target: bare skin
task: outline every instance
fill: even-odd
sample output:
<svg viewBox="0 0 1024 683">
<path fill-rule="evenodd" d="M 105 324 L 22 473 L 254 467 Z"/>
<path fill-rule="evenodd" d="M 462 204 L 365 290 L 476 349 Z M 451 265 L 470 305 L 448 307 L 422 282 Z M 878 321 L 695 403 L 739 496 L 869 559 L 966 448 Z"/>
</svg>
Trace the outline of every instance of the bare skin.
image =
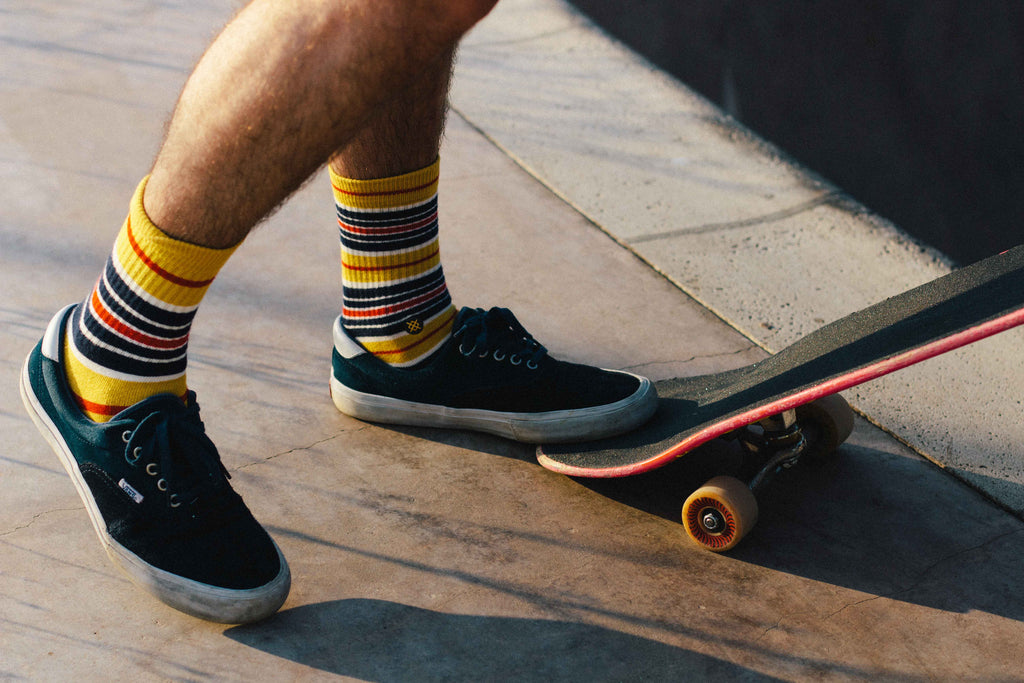
<svg viewBox="0 0 1024 683">
<path fill-rule="evenodd" d="M 441 133 L 452 57 L 459 38 L 492 8 L 498 0 L 254 0 L 228 25 L 203 56 L 183 90 L 145 192 L 145 209 L 154 223 L 171 236 L 199 245 L 220 248 L 236 245 L 261 220 L 331 157 L 334 170 L 350 177 L 379 177 L 415 170 L 434 162 Z"/>
<path fill-rule="evenodd" d="M 334 172 L 344 177 L 359 179 L 372 179 L 394 176 L 422 169 L 435 161 L 438 157 L 440 141 L 444 130 L 448 106 L 447 98 L 454 54 L 450 51 L 440 57 L 434 66 L 423 72 L 411 86 L 401 91 L 375 110 L 368 124 L 331 158 L 330 165 Z"/>
</svg>

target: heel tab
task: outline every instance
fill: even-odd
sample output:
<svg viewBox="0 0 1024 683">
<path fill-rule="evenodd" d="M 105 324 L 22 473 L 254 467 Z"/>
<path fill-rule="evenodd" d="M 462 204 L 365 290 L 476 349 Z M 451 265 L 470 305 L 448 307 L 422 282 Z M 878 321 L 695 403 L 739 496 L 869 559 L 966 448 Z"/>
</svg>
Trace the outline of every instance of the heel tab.
<svg viewBox="0 0 1024 683">
<path fill-rule="evenodd" d="M 62 341 L 61 329 L 70 315 L 71 310 L 76 306 L 72 304 L 63 308 L 52 318 L 47 327 L 41 343 L 41 351 L 43 356 L 55 362 L 60 362 Z"/>
<path fill-rule="evenodd" d="M 340 315 L 335 321 L 333 327 L 333 340 L 335 350 L 344 358 L 351 359 L 363 354 L 368 353 L 360 344 L 350 337 L 344 329 L 341 322 Z"/>
</svg>

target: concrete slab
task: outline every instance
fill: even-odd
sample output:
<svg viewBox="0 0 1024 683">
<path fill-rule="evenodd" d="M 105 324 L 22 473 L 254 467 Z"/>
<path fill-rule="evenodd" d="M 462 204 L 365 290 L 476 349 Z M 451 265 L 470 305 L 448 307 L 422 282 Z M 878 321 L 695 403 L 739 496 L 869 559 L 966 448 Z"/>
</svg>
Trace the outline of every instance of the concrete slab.
<svg viewBox="0 0 1024 683">
<path fill-rule="evenodd" d="M 774 352 L 826 323 L 949 271 L 941 255 L 922 248 L 893 226 L 869 212 L 826 181 L 805 171 L 706 101 L 607 37 L 562 0 L 507 0 L 467 38 L 452 97 L 456 109 L 526 169 L 599 226 L 761 347 Z M 849 399 L 876 423 L 1019 514 L 1024 511 L 1024 420 L 1020 419 L 1024 378 L 1024 331 L 1019 330 L 851 392 Z"/>
<path fill-rule="evenodd" d="M 760 526 L 732 556 L 713 556 L 686 544 L 675 518 L 683 496 L 731 453 L 720 446 L 649 477 L 601 483 L 570 480 L 539 469 L 530 448 L 493 438 L 446 431 L 386 429 L 337 414 L 327 395 L 331 322 L 338 306 L 337 246 L 328 187 L 321 176 L 249 239 L 219 277 L 200 311 L 190 349 L 190 383 L 198 392 L 206 422 L 238 489 L 290 558 L 295 587 L 281 614 L 260 625 L 234 628 L 200 622 L 163 607 L 133 587 L 106 561 L 72 485 L 25 415 L 14 388 L 22 361 L 55 309 L 88 293 L 160 135 L 160 115 L 124 94 L 132 83 L 169 107 L 191 59 L 171 46 L 197 45 L 230 10 L 230 2 L 125 5 L 87 0 L 76 3 L 26 2 L 4 6 L 0 63 L 50 73 L 37 87 L 17 69 L 0 72 L 0 159 L 4 160 L 0 220 L 0 285 L 7 294 L 0 316 L 0 486 L 0 680 L 806 680 L 1012 679 L 1019 675 L 1024 609 L 1020 586 L 1024 525 L 862 421 L 834 463 L 781 480 L 763 502 Z M 520 169 L 479 130 L 456 115 L 443 153 L 442 238 L 446 267 L 456 302 L 468 305 L 508 304 L 553 352 L 613 367 L 635 367 L 657 378 L 749 364 L 763 353 Z M 163 70 L 137 54 L 157 34 Z M 75 136 L 61 137 L 70 111 L 81 117 Z"/>
</svg>

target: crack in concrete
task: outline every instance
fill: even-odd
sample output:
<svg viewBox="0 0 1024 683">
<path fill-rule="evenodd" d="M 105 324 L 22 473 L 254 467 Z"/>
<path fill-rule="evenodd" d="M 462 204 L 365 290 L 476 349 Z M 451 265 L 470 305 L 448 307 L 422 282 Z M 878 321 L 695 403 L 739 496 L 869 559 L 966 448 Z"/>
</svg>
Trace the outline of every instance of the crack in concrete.
<svg viewBox="0 0 1024 683">
<path fill-rule="evenodd" d="M 882 599 L 896 599 L 914 590 L 923 583 L 927 575 L 941 565 L 957 558 L 976 551 L 1012 535 L 1024 533 L 1024 530 L 1019 529 L 1001 534 L 977 545 L 954 552 L 938 559 L 919 572 L 918 578 L 907 587 L 884 594 L 866 597 L 843 605 L 820 619 L 823 623 L 848 610 Z M 760 642 L 773 632 L 782 628 L 784 623 L 798 614 L 792 613 L 781 617 L 772 625 L 763 630 L 754 642 Z"/>
<path fill-rule="evenodd" d="M 897 599 L 901 596 L 911 592 L 920 586 L 931 572 L 941 565 L 945 564 L 957 558 L 977 551 L 1010 536 L 1024 533 L 1024 530 L 1018 529 L 1001 534 L 976 545 L 951 553 L 936 560 L 919 572 L 917 579 L 904 588 L 881 595 L 873 596 L 844 605 L 839 609 L 825 616 L 822 620 L 826 621 L 848 609 L 857 607 L 866 603 L 885 598 Z"/>
<path fill-rule="evenodd" d="M 624 371 L 635 371 L 644 368 L 656 366 L 678 364 L 685 364 L 700 360 L 715 358 L 723 358 L 740 355 L 747 352 L 756 349 L 760 348 L 755 345 L 751 344 L 740 349 L 727 353 L 699 354 L 683 359 L 676 359 L 651 361 L 619 368 Z"/>
<path fill-rule="evenodd" d="M 40 518 L 53 513 L 62 512 L 70 512 L 84 509 L 83 505 L 71 508 L 58 508 L 47 510 L 34 514 L 27 523 L 16 526 L 6 531 L 0 532 L 0 538 L 8 536 L 30 527 L 36 523 Z"/>
<path fill-rule="evenodd" d="M 971 547 L 960 550 L 938 559 L 930 565 L 920 572 L 919 578 L 909 586 L 893 593 L 890 597 L 897 597 L 907 593 L 917 588 L 925 580 L 926 576 L 938 567 L 954 559 L 979 550 L 1010 536 L 1024 533 L 1023 529 L 1018 529 L 1000 534 L 988 540 Z"/>
<path fill-rule="evenodd" d="M 781 618 L 773 625 L 763 630 L 761 634 L 756 638 L 754 642 L 758 643 L 767 637 L 769 633 L 770 633 L 781 628 L 782 622 L 790 617 L 792 615 L 787 615 Z"/>
<path fill-rule="evenodd" d="M 850 603 L 844 605 L 837 610 L 830 613 L 821 619 L 823 621 L 827 621 L 839 614 L 849 609 L 857 607 L 863 604 L 885 598 L 891 598 L 903 591 L 898 591 L 890 594 L 872 596 Z"/>
<path fill-rule="evenodd" d="M 812 199 L 778 211 L 738 220 L 707 224 L 636 236 L 628 240 L 630 244 L 636 244 L 677 237 L 697 235 L 719 232 L 740 228 L 756 226 L 774 222 L 799 215 L 817 208 L 843 199 L 843 194 L 831 190 Z"/>
<path fill-rule="evenodd" d="M 357 433 L 368 429 L 371 425 L 365 425 L 353 430 L 344 430 L 306 445 L 292 448 L 237 467 L 236 471 L 243 470 L 256 465 L 261 464 L 296 452 L 309 450 L 324 443 L 332 441 L 340 437 L 344 434 Z"/>
</svg>

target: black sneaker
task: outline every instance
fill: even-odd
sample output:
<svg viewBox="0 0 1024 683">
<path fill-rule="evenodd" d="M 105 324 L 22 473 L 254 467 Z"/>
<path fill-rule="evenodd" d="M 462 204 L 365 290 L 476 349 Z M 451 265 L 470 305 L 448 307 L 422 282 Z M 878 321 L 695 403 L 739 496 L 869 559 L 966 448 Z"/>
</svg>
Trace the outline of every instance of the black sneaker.
<svg viewBox="0 0 1024 683">
<path fill-rule="evenodd" d="M 651 381 L 636 375 L 557 361 L 521 326 L 509 310 L 495 308 L 488 311 L 464 308 L 457 314 L 451 338 L 428 359 L 408 369 L 393 368 L 368 352 L 344 331 L 340 318 L 335 322 L 331 393 L 336 406 L 344 413 L 368 421 L 397 424 L 471 429 L 530 443 L 547 443 L 596 439 L 615 435 L 639 426 L 653 415 L 658 400 Z"/>
<path fill-rule="evenodd" d="M 189 392 L 187 406 L 170 394 L 151 397 L 121 412 L 105 425 L 92 422 L 77 407 L 62 368 L 63 341 L 72 305 L 56 315 L 27 360 L 21 378 L 21 394 L 28 412 L 71 476 L 108 555 L 134 582 L 170 606 L 197 617 L 225 623 L 242 623 L 260 620 L 278 611 L 290 589 L 290 571 L 279 549 L 230 486 L 217 450 L 205 433 L 194 394 Z"/>
</svg>

